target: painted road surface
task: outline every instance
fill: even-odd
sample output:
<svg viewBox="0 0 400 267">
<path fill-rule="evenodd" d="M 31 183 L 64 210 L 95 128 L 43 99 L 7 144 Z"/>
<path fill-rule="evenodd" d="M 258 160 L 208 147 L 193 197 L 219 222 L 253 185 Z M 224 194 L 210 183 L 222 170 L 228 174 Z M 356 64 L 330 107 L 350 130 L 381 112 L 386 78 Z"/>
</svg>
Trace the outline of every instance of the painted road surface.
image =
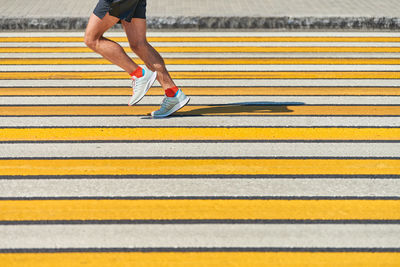
<svg viewBox="0 0 400 267">
<path fill-rule="evenodd" d="M 157 83 L 136 107 L 127 106 L 131 93 L 129 76 L 85 47 L 82 32 L 0 33 L 0 266 L 9 266 L 339 266 L 400 266 L 400 33 L 348 32 L 149 32 L 149 40 L 162 54 L 175 81 L 191 98 L 190 104 L 168 119 L 152 119 L 149 115 L 161 102 L 164 92 Z M 122 32 L 110 32 L 107 36 L 120 43 L 129 53 L 129 46 Z M 131 54 L 139 64 L 144 63 Z"/>
</svg>

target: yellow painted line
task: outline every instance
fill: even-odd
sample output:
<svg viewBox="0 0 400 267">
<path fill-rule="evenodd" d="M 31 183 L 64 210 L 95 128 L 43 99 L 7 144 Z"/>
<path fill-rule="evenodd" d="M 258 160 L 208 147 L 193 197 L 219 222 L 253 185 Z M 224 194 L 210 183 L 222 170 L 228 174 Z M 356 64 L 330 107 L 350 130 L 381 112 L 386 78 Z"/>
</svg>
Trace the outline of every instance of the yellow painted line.
<svg viewBox="0 0 400 267">
<path fill-rule="evenodd" d="M 179 71 L 174 72 L 170 72 L 172 78 L 177 79 L 262 79 L 400 79 L 400 72 L 392 71 L 362 71 L 358 72 L 348 71 L 297 71 L 287 71 L 283 72 L 265 71 L 254 72 L 254 71 L 243 72 L 211 71 L 203 71 L 197 72 L 189 71 L 185 72 Z M 128 73 L 122 72 L 111 72 L 107 71 L 103 72 L 69 72 L 65 71 L 55 72 L 45 72 L 0 72 L 0 80 L 31 80 L 54 79 L 58 80 L 93 79 L 125 79 L 129 77 Z"/>
<path fill-rule="evenodd" d="M 166 65 L 400 65 L 400 60 L 393 58 L 358 58 L 309 58 L 311 59 L 303 58 L 237 58 L 239 59 L 231 58 L 165 58 Z M 13 58 L 7 59 L 1 59 L 1 65 L 111 65 L 112 63 L 105 59 L 99 58 Z M 143 64 L 143 61 L 139 59 L 134 59 L 137 64 Z"/>
<path fill-rule="evenodd" d="M 181 58 L 165 58 L 166 65 L 259 65 L 337 65 L 400 65 L 400 60 L 393 58 L 314 58 L 236 58 Z M 112 64 L 108 60 L 100 58 L 6 58 L 1 60 L 1 65 L 108 65 Z M 139 64 L 143 64 L 143 61 L 135 58 L 135 62 Z"/>
<path fill-rule="evenodd" d="M 255 115 L 271 116 L 282 115 L 296 116 L 297 115 L 342 115 L 373 116 L 381 116 L 400 115 L 400 106 L 308 106 L 275 105 L 271 106 L 258 106 L 222 105 L 220 106 L 186 106 L 176 113 L 178 115 L 187 115 L 191 116 L 198 115 Z M 48 116 L 89 115 L 94 116 L 111 115 L 115 116 L 134 115 L 148 115 L 153 111 L 159 109 L 159 106 L 137 106 L 133 107 L 125 106 L 8 106 L 0 107 L 0 116 Z"/>
<path fill-rule="evenodd" d="M 0 141 L 28 141 L 61 140 L 75 141 L 84 140 L 185 140 L 400 140 L 400 128 L 300 128 L 256 128 L 209 128 L 205 127 L 203 128 L 37 128 L 15 129 L 0 129 Z"/>
<path fill-rule="evenodd" d="M 289 266 L 298 267 L 319 267 L 323 266 L 336 267 L 378 267 L 382 266 L 389 267 L 398 267 L 400 260 L 400 253 L 347 252 L 312 252 L 209 252 L 178 252 L 128 253 L 36 253 L 0 254 L 0 265 L 10 267 L 52 267 L 56 266 L 61 267 L 79 267 L 83 266 L 88 267 L 108 266 L 121 267 L 131 266 L 140 267 L 185 267 L 189 266 L 194 267 L 214 266 L 235 267 L 285 267 Z"/>
<path fill-rule="evenodd" d="M 241 95 L 361 95 L 391 95 L 396 96 L 400 95 L 400 87 L 185 87 L 184 90 L 186 94 L 191 95 L 206 95 L 204 96 L 232 95 L 236 96 Z M 120 96 L 124 95 L 129 96 L 132 94 L 132 89 L 125 87 L 115 87 L 111 88 L 103 87 L 85 87 L 67 88 L 59 87 L 55 88 L 47 87 L 38 87 L 28 88 L 16 87 L 14 88 L 1 88 L 0 92 L 0 96 L 19 96 L 49 96 L 53 95 L 62 96 L 60 95 L 73 96 L 98 95 L 100 96 L 107 95 Z M 164 95 L 164 91 L 159 87 L 153 87 L 148 91 L 147 95 Z"/>
<path fill-rule="evenodd" d="M 57 58 L 53 59 L 41 58 L 36 59 L 32 58 L 29 59 L 25 58 L 19 59 L 2 59 L 1 62 L 2 65 L 109 65 L 111 64 L 108 60 L 100 58 L 87 59 L 77 58 Z M 196 58 L 186 58 L 182 59 L 176 58 L 164 58 L 166 64 L 171 65 L 218 65 L 222 64 L 229 65 L 264 64 L 265 60 L 256 58 L 235 59 L 231 58 L 221 58 L 217 59 L 213 58 L 208 59 Z M 133 60 L 138 64 L 144 64 L 143 60 L 137 59 Z"/>
<path fill-rule="evenodd" d="M 233 200 L 228 200 L 52 200 L 0 201 L 0 221 L 37 221 L 42 220 L 46 221 L 59 220 L 400 220 L 400 200 Z"/>
<path fill-rule="evenodd" d="M 157 51 L 164 53 L 237 53 L 235 52 L 244 53 L 242 52 L 253 53 L 294 52 L 302 53 L 301 52 L 307 53 L 328 52 L 344 52 L 355 53 L 359 52 L 364 53 L 396 53 L 400 52 L 400 47 L 245 47 L 228 46 L 224 47 L 155 47 Z M 86 47 L 0 47 L 0 53 L 86 53 L 93 52 L 92 50 Z M 128 47 L 124 47 L 125 51 L 129 52 L 131 51 Z"/>
<path fill-rule="evenodd" d="M 0 160 L 1 175 L 7 176 L 16 175 L 20 176 L 33 175 L 400 175 L 400 160 L 378 159 L 272 159 L 87 159 L 73 160 L 75 159 L 57 160 Z"/>
<path fill-rule="evenodd" d="M 400 37 L 148 37 L 148 42 L 400 42 Z M 80 42 L 84 42 L 83 37 L 0 37 L 0 42 Z M 127 37 L 111 37 L 111 39 L 117 42 L 128 42 Z"/>
</svg>

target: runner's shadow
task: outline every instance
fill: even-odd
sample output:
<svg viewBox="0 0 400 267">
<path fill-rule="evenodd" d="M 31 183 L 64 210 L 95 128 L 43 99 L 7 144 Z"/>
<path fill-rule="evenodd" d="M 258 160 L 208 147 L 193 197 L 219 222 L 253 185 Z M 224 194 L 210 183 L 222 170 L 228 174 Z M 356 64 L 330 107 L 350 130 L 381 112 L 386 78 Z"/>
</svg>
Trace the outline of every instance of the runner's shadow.
<svg viewBox="0 0 400 267">
<path fill-rule="evenodd" d="M 226 114 L 231 115 L 251 115 L 275 113 L 290 113 L 294 111 L 288 107 L 291 106 L 305 105 L 305 103 L 299 102 L 243 102 L 241 103 L 236 103 L 220 105 L 216 105 L 205 108 L 193 109 L 189 111 L 178 111 L 174 116 L 191 116 L 214 115 L 222 115 Z"/>
</svg>

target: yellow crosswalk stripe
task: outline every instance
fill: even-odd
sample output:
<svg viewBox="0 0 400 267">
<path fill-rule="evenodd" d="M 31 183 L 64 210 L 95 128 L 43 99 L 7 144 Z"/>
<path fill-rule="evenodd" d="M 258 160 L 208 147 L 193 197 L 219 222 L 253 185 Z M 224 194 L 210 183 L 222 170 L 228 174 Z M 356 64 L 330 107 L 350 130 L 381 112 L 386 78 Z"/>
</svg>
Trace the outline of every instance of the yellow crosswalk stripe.
<svg viewBox="0 0 400 267">
<path fill-rule="evenodd" d="M 288 266 L 299 267 L 305 266 L 312 267 L 328 266 L 335 267 L 355 267 L 359 266 L 372 267 L 380 266 L 395 267 L 400 260 L 400 253 L 347 252 L 172 252 L 157 252 L 147 253 L 137 252 L 105 253 L 76 253 L 40 253 L 0 254 L 0 261 L 4 266 L 15 267 L 51 267 L 55 266 L 64 267 L 69 267 L 82 266 L 83 261 L 87 267 L 109 266 L 120 267 L 124 267 L 128 265 L 142 267 L 183 267 L 190 266 L 194 267 L 215 266 L 235 267 L 239 266 L 246 267 L 284 267 Z"/>
<path fill-rule="evenodd" d="M 26 160 L 0 160 L 1 175 L 18 175 L 22 176 L 29 175 L 400 175 L 400 160 L 392 159 L 274 159 L 186 159 L 76 159 L 36 160 L 32 159 Z"/>
<path fill-rule="evenodd" d="M 364 71 L 360 72 L 346 71 L 311 71 L 303 72 L 289 71 L 283 72 L 279 71 L 262 71 L 256 72 L 252 71 L 236 72 L 217 71 L 209 72 L 193 72 L 189 71 L 185 72 L 180 72 L 170 72 L 172 78 L 177 79 L 221 79 L 222 76 L 225 79 L 400 79 L 400 72 L 392 71 Z M 129 75 L 123 72 L 63 72 L 0 72 L 0 80 L 7 80 L 12 79 L 23 80 L 58 79 L 64 80 L 73 79 L 126 79 Z"/>
<path fill-rule="evenodd" d="M 329 52 L 336 53 L 334 52 L 365 53 L 400 53 L 400 47 L 340 47 L 285 47 L 251 47 L 253 46 L 243 47 L 228 46 L 220 47 L 181 47 L 177 46 L 175 47 L 154 47 L 158 52 L 165 53 L 244 53 L 272 53 L 276 52 L 295 53 L 310 53 Z M 94 52 L 90 48 L 84 47 L 0 47 L 0 53 L 90 53 Z M 131 52 L 130 48 L 124 46 L 125 52 Z"/>
<path fill-rule="evenodd" d="M 230 95 L 234 96 L 247 95 L 301 95 L 305 96 L 310 95 L 360 95 L 389 95 L 396 96 L 400 95 L 400 87 L 184 87 L 185 94 L 193 96 L 195 95 L 206 96 L 219 96 Z M 10 87 L 8 88 L 1 88 L 0 92 L 0 96 L 86 96 L 90 95 L 107 96 L 128 96 L 132 95 L 132 89 L 127 87 L 77 87 L 73 88 L 67 87 L 34 87 L 30 88 L 18 87 Z M 157 95 L 159 96 L 164 95 L 164 90 L 159 87 L 152 87 L 146 95 L 152 96 Z"/>
<path fill-rule="evenodd" d="M 368 42 L 400 42 L 400 37 L 259 37 L 261 36 L 253 37 L 220 37 L 214 36 L 216 37 L 148 37 L 149 42 L 225 42 Z M 61 42 L 84 42 L 84 37 L 0 37 L 0 42 Z M 125 37 L 112 37 L 108 38 L 118 42 L 126 42 L 129 40 Z"/>
<path fill-rule="evenodd" d="M 199 128 L 194 128 L 41 128 L 9 129 L 0 129 L 0 141 L 25 141 L 62 140 L 146 140 L 160 140 L 160 136 L 163 140 L 400 140 L 400 128 L 304 128 L 300 127 L 294 128 L 259 128 L 255 127 L 249 128 Z"/>
<path fill-rule="evenodd" d="M 166 64 L 169 65 L 399 65 L 400 61 L 396 58 L 164 58 Z M 5 58 L 1 60 L 1 65 L 111 65 L 112 63 L 105 59 L 99 58 Z M 142 60 L 134 58 L 135 62 L 138 64 L 145 64 Z"/>
<path fill-rule="evenodd" d="M 316 116 L 321 115 L 338 116 L 336 115 L 378 116 L 391 116 L 400 114 L 400 106 L 371 106 L 367 105 L 357 106 L 322 106 L 312 105 L 314 106 L 300 105 L 296 106 L 290 105 L 217 105 L 213 106 L 187 106 L 181 109 L 176 115 L 198 116 L 199 115 L 216 115 L 220 116 L 227 115 L 236 115 L 240 116 L 247 115 L 257 115 L 270 116 L 283 115 L 287 116 L 310 115 Z M 118 116 L 131 115 L 147 115 L 160 107 L 158 106 L 137 106 L 133 107 L 125 106 L 5 106 L 0 108 L 0 116 L 55 116 L 78 115 L 89 115 L 93 116 L 106 115 Z"/>
<path fill-rule="evenodd" d="M 32 200 L 0 201 L 0 221 L 38 221 L 69 220 L 400 220 L 400 200 L 234 200 L 206 200 L 201 200 Z"/>
</svg>

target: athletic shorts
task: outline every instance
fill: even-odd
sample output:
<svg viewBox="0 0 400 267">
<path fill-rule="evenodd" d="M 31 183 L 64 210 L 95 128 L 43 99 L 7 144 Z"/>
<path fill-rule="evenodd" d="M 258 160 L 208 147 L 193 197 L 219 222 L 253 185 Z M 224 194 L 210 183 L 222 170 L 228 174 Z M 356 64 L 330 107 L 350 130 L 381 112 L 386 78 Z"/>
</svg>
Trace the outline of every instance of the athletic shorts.
<svg viewBox="0 0 400 267">
<path fill-rule="evenodd" d="M 131 23 L 132 18 L 146 19 L 146 0 L 99 0 L 99 1 L 93 12 L 95 15 L 101 19 L 108 13 L 112 16 L 119 18 L 120 20 L 124 20 Z"/>
</svg>

